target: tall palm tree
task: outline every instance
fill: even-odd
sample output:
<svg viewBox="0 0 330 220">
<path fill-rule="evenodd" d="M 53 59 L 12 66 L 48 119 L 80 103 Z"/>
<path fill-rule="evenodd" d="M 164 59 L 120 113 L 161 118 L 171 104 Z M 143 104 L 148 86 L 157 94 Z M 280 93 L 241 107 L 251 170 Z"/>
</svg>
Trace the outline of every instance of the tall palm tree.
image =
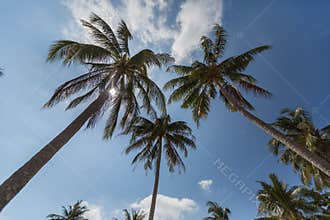
<svg viewBox="0 0 330 220">
<path fill-rule="evenodd" d="M 322 214 L 323 210 L 321 206 L 315 204 L 314 198 L 319 194 L 308 189 L 304 186 L 300 187 L 296 186 L 290 187 L 285 183 L 280 181 L 275 174 L 270 174 L 269 177 L 271 181 L 271 185 L 265 182 L 260 181 L 262 189 L 258 191 L 257 198 L 259 202 L 258 213 L 260 215 L 265 215 L 257 220 L 268 219 L 290 220 L 323 219 L 329 219 L 326 214 Z"/>
<path fill-rule="evenodd" d="M 71 205 L 67 208 L 63 206 L 62 209 L 62 213 L 61 215 L 55 214 L 51 214 L 47 216 L 48 220 L 88 220 L 88 219 L 84 217 L 84 214 L 89 211 L 88 210 L 86 206 L 82 205 L 82 201 L 77 201 L 72 207 Z"/>
<path fill-rule="evenodd" d="M 131 125 L 124 132 L 124 134 L 131 134 L 130 144 L 126 149 L 125 153 L 128 154 L 133 151 L 138 151 L 138 152 L 132 161 L 132 165 L 138 162 L 144 162 L 144 169 L 152 169 L 153 162 L 155 165 L 155 178 L 151 205 L 149 215 L 149 220 L 153 220 L 154 216 L 158 191 L 162 153 L 164 152 L 170 172 L 174 172 L 176 166 L 179 170 L 184 170 L 185 168 L 184 164 L 178 151 L 182 152 L 184 157 L 188 156 L 188 151 L 187 147 L 196 148 L 191 128 L 183 121 L 177 121 L 171 122 L 171 118 L 168 114 L 158 118 L 153 114 L 153 121 L 143 117 L 136 117 Z"/>
<path fill-rule="evenodd" d="M 124 212 L 124 216 L 125 216 L 124 220 L 144 220 L 146 216 L 146 214 L 145 213 L 141 211 L 139 212 L 135 210 L 132 210 L 130 215 L 129 211 L 126 209 L 124 209 L 123 212 Z M 117 218 L 113 218 L 113 220 L 118 220 Z"/>
<path fill-rule="evenodd" d="M 243 96 L 239 88 L 241 88 L 248 92 L 251 92 L 257 96 L 270 97 L 271 93 L 264 89 L 256 85 L 256 79 L 250 75 L 243 73 L 248 66 L 254 59 L 256 55 L 270 48 L 270 46 L 261 46 L 250 50 L 239 55 L 228 58 L 220 61 L 224 54 L 225 46 L 227 42 L 225 30 L 218 24 L 214 26 L 214 40 L 206 36 L 202 36 L 200 45 L 204 54 L 204 62 L 196 61 L 189 66 L 179 65 L 174 65 L 168 69 L 177 73 L 179 77 L 171 80 L 165 84 L 164 88 L 168 90 L 173 88 L 174 90 L 169 99 L 169 103 L 176 101 L 183 100 L 181 107 L 192 109 L 193 118 L 198 124 L 201 118 L 206 118 L 210 109 L 210 101 L 218 96 L 222 99 L 230 110 L 239 112 L 249 120 L 268 134 L 285 144 L 289 148 L 321 170 L 330 177 L 330 164 L 325 160 L 316 154 L 308 150 L 305 146 L 294 141 L 290 138 L 280 132 L 272 126 L 260 119 L 250 112 L 255 108 Z"/>
<path fill-rule="evenodd" d="M 330 161 L 330 126 L 318 130 L 314 125 L 309 113 L 300 108 L 294 110 L 288 109 L 283 109 L 281 112 L 281 116 L 272 124 L 278 129 L 282 131 L 286 136 L 303 145 L 310 151 L 314 152 L 325 160 Z M 316 189 L 321 191 L 325 187 L 330 188 L 330 178 L 316 167 L 293 151 L 284 145 L 279 140 L 272 138 L 268 144 L 272 153 L 280 157 L 280 161 L 286 164 L 291 164 L 294 170 L 299 173 L 302 181 L 307 187 L 313 182 Z"/>
<path fill-rule="evenodd" d="M 229 216 L 231 213 L 230 209 L 226 208 L 222 208 L 218 203 L 210 201 L 209 200 L 206 204 L 208 207 L 208 214 L 209 212 L 210 216 L 204 218 L 204 220 L 229 220 Z"/>
<path fill-rule="evenodd" d="M 128 43 L 132 36 L 123 20 L 121 22 L 115 34 L 107 23 L 95 14 L 92 14 L 89 21 L 82 20 L 82 25 L 87 28 L 96 44 L 88 44 L 65 40 L 61 40 L 54 43 L 49 50 L 48 61 L 63 60 L 63 64 L 70 64 L 76 62 L 88 67 L 89 69 L 86 73 L 66 82 L 57 88 L 54 94 L 45 105 L 45 107 L 51 107 L 65 99 L 84 90 L 84 94 L 72 100 L 66 109 L 70 109 L 94 97 L 94 100 L 74 121 L 4 182 L 0 187 L 0 211 L 37 173 L 81 128 L 86 122 L 88 128 L 93 127 L 97 119 L 102 116 L 104 111 L 110 109 L 110 114 L 107 120 L 104 132 L 104 138 L 111 138 L 117 124 L 120 110 L 123 110 L 120 122 L 122 127 L 140 112 L 140 99 L 143 107 L 148 113 L 151 109 L 151 103 L 154 102 L 159 106 L 162 111 L 165 111 L 165 101 L 164 96 L 159 88 L 148 76 L 148 69 L 153 66 L 160 66 L 174 60 L 167 54 L 156 54 L 149 49 L 145 49 L 132 56 L 130 54 Z"/>
</svg>

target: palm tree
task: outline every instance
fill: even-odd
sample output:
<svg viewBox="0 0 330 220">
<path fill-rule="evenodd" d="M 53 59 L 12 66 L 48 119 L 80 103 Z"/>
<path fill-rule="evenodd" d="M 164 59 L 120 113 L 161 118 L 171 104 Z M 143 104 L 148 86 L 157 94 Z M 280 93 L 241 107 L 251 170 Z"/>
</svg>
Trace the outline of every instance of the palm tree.
<svg viewBox="0 0 330 220">
<path fill-rule="evenodd" d="M 82 201 L 77 201 L 72 207 L 71 205 L 67 208 L 63 206 L 62 209 L 62 215 L 55 214 L 51 214 L 47 216 L 48 220 L 88 220 L 88 219 L 84 217 L 84 214 L 89 211 L 88 210 L 86 206 L 82 205 Z"/>
<path fill-rule="evenodd" d="M 185 167 L 178 150 L 182 152 L 185 158 L 188 154 L 188 150 L 187 147 L 196 148 L 191 128 L 183 121 L 177 121 L 171 122 L 171 119 L 169 115 L 165 115 L 159 118 L 155 115 L 153 115 L 153 121 L 143 117 L 136 117 L 133 121 L 132 125 L 127 128 L 124 132 L 124 134 L 130 133 L 131 135 L 130 145 L 126 148 L 125 153 L 128 154 L 133 151 L 138 151 L 138 152 L 132 161 L 132 165 L 138 162 L 144 162 L 144 168 L 147 170 L 152 168 L 153 163 L 155 163 L 155 178 L 151 204 L 149 215 L 149 220 L 153 220 L 155 211 L 158 190 L 162 152 L 164 152 L 170 172 L 174 172 L 176 166 L 179 170 L 184 170 Z"/>
<path fill-rule="evenodd" d="M 285 183 L 280 181 L 274 173 L 269 175 L 271 181 L 271 185 L 265 182 L 260 181 L 262 189 L 258 191 L 257 198 L 259 200 L 258 215 L 264 215 L 265 217 L 258 218 L 258 220 L 267 219 L 290 220 L 298 220 L 315 219 L 313 220 L 322 219 L 329 219 L 327 214 L 322 214 L 324 210 L 323 210 L 322 206 L 316 204 L 315 199 L 319 194 L 316 192 L 308 189 L 304 186 L 296 186 L 290 187 Z"/>
<path fill-rule="evenodd" d="M 320 192 L 315 192 L 313 195 L 313 204 L 318 207 L 321 207 L 323 211 L 322 210 L 322 214 L 316 216 L 320 218 L 315 218 L 315 220 L 317 220 L 330 219 L 330 192 L 318 193 Z M 325 218 L 326 217 L 328 218 Z"/>
<path fill-rule="evenodd" d="M 330 161 L 330 141 L 329 136 L 330 126 L 318 130 L 314 125 L 309 113 L 300 108 L 295 109 L 297 110 L 285 109 L 281 110 L 281 116 L 272 124 L 278 129 L 282 131 L 286 136 L 303 145 L 310 151 L 314 152 L 325 160 Z M 278 140 L 273 138 L 268 144 L 272 153 L 279 156 L 280 161 L 286 164 L 291 164 L 294 170 L 299 173 L 302 181 L 307 187 L 313 182 L 316 189 L 321 190 L 325 187 L 330 188 L 330 178 L 316 167 L 293 151 L 288 148 Z"/>
<path fill-rule="evenodd" d="M 146 216 L 146 215 L 143 211 L 137 212 L 139 211 L 133 210 L 131 211 L 131 215 L 127 209 L 125 209 L 123 210 L 125 218 L 124 220 L 144 220 Z M 118 220 L 117 218 L 113 218 L 113 220 Z"/>
<path fill-rule="evenodd" d="M 93 102 L 67 127 L 26 163 L 7 179 L 0 187 L 0 211 L 37 173 L 81 128 L 86 122 L 88 128 L 93 127 L 97 119 L 102 115 L 105 110 L 110 109 L 110 115 L 106 123 L 104 134 L 104 138 L 111 138 L 117 124 L 120 110 L 123 110 L 120 122 L 122 127 L 139 113 L 140 107 L 139 103 L 141 99 L 143 109 L 144 108 L 148 113 L 151 109 L 151 103 L 155 102 L 164 113 L 165 109 L 165 101 L 164 96 L 159 88 L 148 76 L 148 69 L 153 66 L 160 66 L 174 60 L 167 54 L 156 54 L 149 49 L 145 49 L 132 56 L 130 54 L 128 43 L 132 36 L 123 20 L 120 22 L 116 35 L 112 30 L 110 26 L 103 20 L 95 14 L 91 14 L 89 22 L 82 20 L 82 25 L 89 30 L 91 37 L 95 40 L 95 44 L 88 44 L 65 40 L 61 40 L 54 43 L 49 50 L 48 61 L 63 60 L 63 64 L 70 64 L 76 62 L 88 67 L 90 69 L 86 73 L 66 82 L 57 88 L 54 94 L 45 105 L 45 107 L 51 107 L 63 100 L 84 90 L 84 94 L 72 100 L 66 109 L 70 109 L 92 98 L 95 98 Z"/>
<path fill-rule="evenodd" d="M 208 207 L 208 212 L 210 215 L 209 217 L 205 217 L 204 220 L 229 220 L 229 216 L 231 213 L 230 209 L 226 208 L 222 208 L 218 203 L 210 201 L 209 200 L 206 204 Z"/>
<path fill-rule="evenodd" d="M 171 80 L 165 84 L 164 89 L 174 89 L 169 99 L 169 103 L 176 101 L 183 100 L 181 107 L 192 109 L 193 118 L 198 125 L 201 118 L 206 118 L 210 109 L 210 101 L 218 96 L 223 100 L 228 108 L 232 111 L 238 111 L 249 120 L 268 134 L 285 144 L 289 148 L 321 170 L 330 177 L 330 164 L 325 160 L 316 154 L 308 150 L 305 146 L 294 141 L 290 138 L 280 132 L 269 124 L 263 121 L 250 112 L 253 108 L 252 104 L 245 99 L 239 89 L 239 87 L 258 96 L 271 97 L 271 93 L 264 89 L 256 85 L 256 79 L 250 75 L 243 73 L 244 71 L 253 60 L 256 55 L 270 48 L 270 46 L 261 46 L 250 50 L 244 53 L 220 61 L 224 53 L 225 46 L 227 42 L 226 37 L 226 31 L 217 23 L 214 27 L 215 41 L 206 36 L 202 36 L 200 45 L 204 54 L 204 62 L 196 61 L 189 66 L 179 65 L 173 65 L 167 70 L 176 72 L 180 77 Z"/>
</svg>

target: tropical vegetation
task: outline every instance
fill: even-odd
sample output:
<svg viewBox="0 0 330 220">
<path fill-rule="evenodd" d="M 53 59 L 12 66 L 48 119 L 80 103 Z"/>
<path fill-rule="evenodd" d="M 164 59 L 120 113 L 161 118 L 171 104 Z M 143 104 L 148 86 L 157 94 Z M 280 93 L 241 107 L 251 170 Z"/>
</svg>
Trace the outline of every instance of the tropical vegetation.
<svg viewBox="0 0 330 220">
<path fill-rule="evenodd" d="M 93 127 L 99 117 L 103 115 L 104 111 L 110 108 L 110 114 L 107 120 L 104 132 L 104 138 L 111 138 L 118 123 L 123 127 L 135 117 L 139 114 L 141 108 L 147 112 L 151 112 L 153 103 L 159 107 L 161 111 L 165 112 L 165 99 L 163 94 L 159 87 L 149 78 L 148 73 L 149 68 L 153 66 L 160 67 L 173 61 L 173 59 L 167 54 L 156 54 L 152 51 L 148 49 L 144 49 L 133 55 L 131 55 L 128 44 L 132 36 L 124 21 L 121 21 L 116 33 L 112 29 L 104 20 L 95 14 L 91 14 L 89 21 L 82 20 L 82 25 L 87 29 L 95 43 L 91 44 L 82 43 L 68 40 L 61 40 L 54 43 L 49 50 L 48 57 L 48 61 L 62 60 L 64 64 L 69 65 L 74 62 L 87 67 L 88 71 L 81 75 L 60 85 L 44 107 L 51 107 L 60 102 L 80 92 L 85 92 L 71 101 L 66 109 L 71 109 L 89 100 L 93 100 L 84 111 L 59 134 L 45 146 L 27 162 L 9 177 L 0 187 L 0 212 L 38 172 L 80 129 L 85 123 L 87 128 Z M 119 113 L 122 109 L 122 116 L 119 120 Z"/>
<path fill-rule="evenodd" d="M 270 98 L 273 94 L 257 84 L 257 80 L 251 75 L 247 74 L 246 70 L 257 55 L 272 48 L 266 44 L 228 58 L 224 58 L 227 41 L 227 32 L 218 24 L 213 25 L 213 36 L 201 36 L 200 45 L 203 57 L 202 61 L 196 60 L 190 65 L 173 64 L 174 60 L 168 53 L 156 53 L 149 49 L 143 49 L 132 55 L 128 43 L 133 37 L 124 20 L 120 22 L 116 31 L 100 17 L 93 13 L 88 20 L 80 21 L 90 35 L 91 43 L 85 43 L 69 40 L 60 40 L 53 43 L 48 52 L 48 62 L 59 61 L 68 66 L 75 63 L 87 68 L 86 72 L 60 85 L 43 108 L 50 108 L 63 101 L 69 101 L 66 111 L 85 103 L 90 103 L 67 127 L 0 185 L 0 212 L 25 186 L 84 125 L 88 128 L 93 128 L 98 120 L 108 111 L 108 115 L 103 134 L 103 139 L 111 139 L 118 128 L 122 135 L 130 136 L 129 144 L 125 149 L 126 154 L 136 153 L 132 160 L 132 166 L 142 162 L 144 170 L 154 170 L 154 180 L 151 203 L 149 212 L 123 209 L 124 220 L 133 220 L 154 219 L 160 182 L 160 169 L 164 160 L 170 172 L 185 171 L 184 157 L 188 157 L 188 150 L 196 148 L 195 138 L 191 129 L 185 121 L 172 121 L 166 106 L 166 97 L 158 86 L 149 76 L 149 72 L 152 67 L 162 68 L 166 65 L 168 72 L 174 72 L 179 76 L 164 84 L 164 90 L 171 91 L 167 104 L 180 101 L 182 108 L 191 110 L 193 119 L 198 127 L 202 119 L 206 119 L 211 109 L 211 102 L 219 97 L 230 111 L 241 113 L 243 116 L 272 137 L 268 144 L 271 151 L 275 156 L 279 157 L 279 161 L 291 166 L 299 176 L 303 184 L 302 186 L 290 186 L 273 174 L 269 175 L 270 182 L 259 181 L 261 188 L 257 193 L 258 205 L 258 220 L 266 219 L 281 220 L 321 220 L 330 219 L 330 124 L 320 129 L 316 127 L 309 113 L 302 108 L 292 109 L 286 108 L 281 111 L 281 116 L 272 123 L 265 122 L 252 113 L 254 106 L 242 95 L 244 91 L 258 97 Z M 62 214 L 49 214 L 47 220 L 86 220 L 87 206 L 80 200 L 73 205 L 62 207 Z M 229 220 L 231 213 L 230 208 L 225 208 L 216 202 L 207 201 L 207 216 L 203 220 Z M 4 73 L 0 67 L 0 76 Z"/>
<path fill-rule="evenodd" d="M 330 125 L 320 129 L 316 128 L 309 113 L 301 108 L 293 110 L 285 108 L 281 111 L 281 115 L 273 124 L 276 128 L 280 130 L 288 137 L 305 146 L 309 151 L 313 152 L 321 157 L 330 163 Z M 290 164 L 295 171 L 299 174 L 302 181 L 308 187 L 312 182 L 316 189 L 320 191 L 330 186 L 330 178 L 323 172 L 308 161 L 287 147 L 278 140 L 273 138 L 269 142 L 268 144 L 271 151 L 274 155 L 279 156 L 280 161 L 286 164 Z"/>
<path fill-rule="evenodd" d="M 125 153 L 128 154 L 134 151 L 139 151 L 132 160 L 132 164 L 139 162 L 144 163 L 144 170 L 152 169 L 155 165 L 155 173 L 154 188 L 153 188 L 151 205 L 149 213 L 149 220 L 153 220 L 155 212 L 159 183 L 162 154 L 164 153 L 169 171 L 172 172 L 177 168 L 180 170 L 184 170 L 185 166 L 180 154 L 181 152 L 185 158 L 188 154 L 188 147 L 194 149 L 196 148 L 191 128 L 183 121 L 171 121 L 171 117 L 168 115 L 164 115 L 158 118 L 156 114 L 153 114 L 151 120 L 141 116 L 136 117 L 131 124 L 124 132 L 124 134 L 131 134 L 130 145 L 126 148 Z"/>
<path fill-rule="evenodd" d="M 269 177 L 271 181 L 271 184 L 261 181 L 260 182 L 261 188 L 258 192 L 257 198 L 259 202 L 258 214 L 262 216 L 258 220 L 268 219 L 281 220 L 313 220 L 330 219 L 330 216 L 326 208 L 329 204 L 330 200 L 328 195 L 322 195 L 315 191 L 309 189 L 304 186 L 296 186 L 290 187 L 285 183 L 280 181 L 275 174 L 270 174 Z M 320 203 L 320 197 L 325 199 L 326 203 Z"/>
<path fill-rule="evenodd" d="M 47 217 L 48 220 L 89 220 L 84 217 L 85 213 L 89 211 L 87 207 L 87 206 L 84 205 L 82 201 L 78 201 L 73 205 L 71 205 L 67 208 L 63 206 L 62 209 L 62 214 L 49 214 Z"/>
<path fill-rule="evenodd" d="M 229 217 L 231 213 L 230 209 L 226 208 L 222 208 L 218 203 L 210 201 L 209 201 L 205 204 L 208 206 L 208 210 L 209 216 L 204 218 L 204 220 L 229 220 Z"/>
<path fill-rule="evenodd" d="M 231 111 L 239 111 L 243 116 L 265 132 L 283 143 L 290 149 L 312 164 L 330 177 L 330 163 L 315 153 L 310 151 L 303 145 L 293 140 L 253 114 L 249 111 L 254 110 L 253 105 L 245 99 L 240 90 L 240 88 L 257 96 L 266 97 L 271 97 L 271 93 L 265 89 L 256 85 L 256 79 L 251 75 L 244 73 L 246 69 L 256 56 L 262 52 L 271 48 L 270 46 L 260 46 L 238 55 L 221 60 L 223 57 L 227 40 L 227 35 L 224 29 L 220 25 L 216 24 L 213 29 L 214 35 L 214 40 L 206 36 L 201 37 L 200 45 L 204 55 L 203 61 L 194 61 L 190 66 L 182 65 L 172 65 L 168 70 L 176 73 L 180 76 L 165 83 L 164 90 L 174 90 L 169 98 L 169 103 L 182 100 L 181 108 L 188 108 L 192 110 L 193 119 L 199 124 L 200 119 L 206 118 L 210 110 L 210 100 L 220 97 Z"/>
<path fill-rule="evenodd" d="M 124 220 L 144 220 L 146 216 L 146 215 L 143 211 L 139 211 L 139 212 L 135 210 L 132 210 L 131 213 L 126 209 L 123 210 L 124 216 Z M 118 220 L 117 218 L 113 218 L 113 220 Z"/>
</svg>

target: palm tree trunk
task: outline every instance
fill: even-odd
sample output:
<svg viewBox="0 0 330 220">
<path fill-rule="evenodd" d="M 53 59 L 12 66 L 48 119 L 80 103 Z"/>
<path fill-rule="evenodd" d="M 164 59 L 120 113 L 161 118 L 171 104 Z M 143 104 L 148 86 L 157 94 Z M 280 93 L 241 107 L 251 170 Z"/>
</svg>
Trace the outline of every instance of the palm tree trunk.
<svg viewBox="0 0 330 220">
<path fill-rule="evenodd" d="M 162 141 L 160 141 L 160 149 L 158 154 L 156 163 L 155 178 L 153 192 L 152 198 L 151 205 L 149 213 L 149 220 L 153 220 L 154 218 L 156 203 L 157 196 L 158 192 L 159 181 L 160 171 L 161 160 L 162 148 Z"/>
<path fill-rule="evenodd" d="M 308 150 L 305 146 L 298 143 L 294 141 L 279 131 L 269 124 L 263 121 L 242 107 L 241 104 L 236 101 L 226 90 L 219 82 L 218 85 L 221 92 L 227 100 L 229 100 L 232 105 L 244 116 L 254 124 L 260 128 L 265 132 L 281 142 L 290 149 L 296 153 L 316 167 L 328 176 L 330 177 L 330 163 L 318 155 Z"/>
<path fill-rule="evenodd" d="M 107 94 L 103 93 L 94 101 L 68 126 L 45 146 L 27 162 L 15 172 L 6 180 L 1 184 L 0 189 L 0 212 L 22 189 L 38 172 L 43 166 L 47 164 L 56 153 L 76 134 L 89 118 L 95 113 L 100 110 L 107 98 Z"/>
</svg>

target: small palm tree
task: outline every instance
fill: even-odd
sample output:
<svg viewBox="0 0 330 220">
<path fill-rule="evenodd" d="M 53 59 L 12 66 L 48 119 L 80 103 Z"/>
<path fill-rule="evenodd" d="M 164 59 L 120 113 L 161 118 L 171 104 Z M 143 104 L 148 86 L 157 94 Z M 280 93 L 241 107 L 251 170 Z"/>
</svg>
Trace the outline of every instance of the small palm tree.
<svg viewBox="0 0 330 220">
<path fill-rule="evenodd" d="M 226 208 L 222 208 L 218 203 L 210 201 L 209 200 L 206 204 L 208 207 L 208 214 L 209 212 L 210 216 L 204 218 L 204 220 L 229 220 L 229 216 L 231 213 L 230 209 Z"/>
<path fill-rule="evenodd" d="M 55 214 L 51 214 L 47 216 L 48 220 L 88 220 L 88 219 L 84 217 L 84 214 L 89 211 L 88 210 L 86 206 L 82 205 L 82 201 L 79 201 L 72 206 L 71 205 L 67 208 L 63 206 L 62 209 L 62 215 Z"/>
<path fill-rule="evenodd" d="M 265 132 L 283 143 L 289 148 L 318 168 L 323 171 L 326 175 L 330 176 L 330 163 L 314 153 L 305 148 L 305 146 L 294 141 L 283 134 L 269 124 L 260 119 L 249 111 L 254 110 L 251 103 L 246 100 L 239 89 L 240 88 L 257 96 L 272 97 L 270 92 L 256 85 L 256 79 L 252 76 L 244 73 L 249 64 L 253 61 L 255 56 L 266 50 L 270 49 L 270 46 L 261 46 L 250 50 L 242 54 L 225 59 L 220 61 L 224 54 L 225 46 L 227 42 L 226 37 L 226 31 L 217 23 L 214 27 L 214 41 L 206 36 L 202 36 L 200 45 L 204 54 L 203 62 L 196 61 L 189 66 L 179 65 L 174 65 L 167 70 L 177 72 L 179 77 L 171 80 L 165 84 L 164 89 L 174 89 L 169 99 L 169 103 L 176 101 L 182 100 L 181 108 L 188 108 L 192 109 L 193 118 L 198 125 L 201 118 L 206 118 L 210 110 L 210 101 L 219 96 L 230 110 L 239 112 L 250 121 Z"/>
<path fill-rule="evenodd" d="M 127 209 L 124 209 L 123 212 L 124 212 L 124 216 L 125 216 L 124 220 L 144 220 L 146 216 L 146 215 L 143 211 L 137 212 L 139 211 L 133 210 L 131 211 L 131 215 Z M 118 220 L 117 218 L 113 218 L 113 220 Z"/>
<path fill-rule="evenodd" d="M 265 215 L 257 220 L 268 219 L 290 220 L 323 219 L 329 219 L 324 217 L 328 215 L 323 214 L 323 210 L 321 206 L 315 204 L 315 199 L 318 193 L 307 189 L 305 186 L 299 186 L 288 187 L 288 185 L 278 179 L 276 175 L 270 174 L 269 176 L 271 181 L 271 185 L 265 182 L 260 181 L 262 189 L 258 191 L 257 198 L 259 202 L 258 213 L 260 215 Z"/>
<path fill-rule="evenodd" d="M 174 171 L 176 166 L 180 170 L 184 170 L 185 168 L 184 164 L 178 151 L 182 152 L 184 157 L 188 156 L 188 151 L 187 147 L 196 148 L 191 128 L 183 121 L 177 121 L 171 122 L 170 116 L 168 115 L 158 118 L 155 114 L 152 121 L 143 117 L 136 117 L 131 125 L 124 131 L 124 135 L 130 133 L 131 135 L 130 145 L 126 149 L 125 153 L 128 154 L 134 151 L 138 151 L 137 155 L 133 158 L 132 164 L 139 162 L 144 162 L 144 168 L 147 170 L 152 168 L 153 163 L 155 163 L 155 178 L 151 205 L 149 215 L 149 220 L 153 220 L 154 216 L 158 191 L 162 153 L 164 152 L 170 172 Z"/>
<path fill-rule="evenodd" d="M 94 100 L 74 121 L 52 140 L 25 164 L 7 179 L 0 187 L 0 212 L 5 206 L 38 172 L 81 128 L 86 122 L 88 128 L 93 127 L 98 118 L 103 115 L 104 110 L 110 110 L 110 114 L 104 132 L 104 138 L 111 138 L 116 127 L 119 122 L 122 127 L 139 113 L 141 105 L 147 112 L 151 111 L 151 104 L 153 100 L 164 113 L 165 109 L 165 102 L 164 95 L 158 87 L 148 76 L 148 69 L 153 66 L 160 66 L 174 60 L 167 54 L 156 54 L 149 49 L 145 49 L 132 56 L 129 50 L 128 43 L 132 36 L 124 22 L 120 22 L 116 35 L 106 22 L 95 14 L 92 14 L 89 21 L 82 20 L 83 26 L 87 28 L 96 44 L 88 44 L 66 40 L 61 40 L 54 43 L 49 50 L 48 61 L 63 60 L 63 64 L 70 64 L 76 62 L 85 66 L 89 69 L 86 73 L 66 82 L 57 88 L 54 94 L 45 105 L 45 107 L 51 107 L 63 100 L 77 94 L 82 91 L 86 91 L 83 95 L 79 96 L 71 101 L 66 109 L 71 109 L 84 102 L 94 98 Z M 122 116 L 119 120 L 119 113 L 122 109 Z"/>
<path fill-rule="evenodd" d="M 297 110 L 285 109 L 281 110 L 281 116 L 272 124 L 277 128 L 283 132 L 288 137 L 305 146 L 310 151 L 314 152 L 325 160 L 330 161 L 330 147 L 329 130 L 330 126 L 318 130 L 314 125 L 309 113 L 300 108 L 295 109 Z M 325 187 L 330 188 L 330 178 L 316 167 L 293 151 L 288 148 L 278 140 L 273 138 L 268 144 L 273 154 L 280 156 L 280 161 L 286 164 L 291 164 L 294 170 L 299 173 L 302 181 L 307 187 L 313 182 L 316 189 L 321 190 Z"/>
</svg>

